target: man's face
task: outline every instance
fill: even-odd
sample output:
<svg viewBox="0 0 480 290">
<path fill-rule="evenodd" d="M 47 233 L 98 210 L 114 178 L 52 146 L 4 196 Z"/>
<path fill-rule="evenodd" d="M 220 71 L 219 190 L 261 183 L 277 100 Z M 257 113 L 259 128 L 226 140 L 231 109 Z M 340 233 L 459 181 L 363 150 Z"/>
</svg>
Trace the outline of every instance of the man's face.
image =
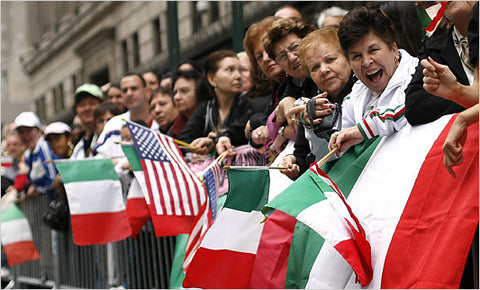
<svg viewBox="0 0 480 290">
<path fill-rule="evenodd" d="M 39 129 L 35 127 L 30 127 L 22 126 L 17 128 L 17 132 L 19 133 L 22 143 L 28 148 L 32 150 L 35 148 L 37 142 L 41 135 L 41 131 Z"/>
<path fill-rule="evenodd" d="M 133 110 L 138 109 L 148 104 L 147 94 L 148 92 L 147 88 L 143 86 L 141 79 L 136 75 L 132 75 L 121 78 L 120 85 L 122 92 L 126 105 L 129 110 Z"/>
<path fill-rule="evenodd" d="M 466 30 L 473 11 L 472 9 L 476 1 L 449 1 L 446 6 L 444 14 L 458 29 L 462 30 Z"/>
</svg>

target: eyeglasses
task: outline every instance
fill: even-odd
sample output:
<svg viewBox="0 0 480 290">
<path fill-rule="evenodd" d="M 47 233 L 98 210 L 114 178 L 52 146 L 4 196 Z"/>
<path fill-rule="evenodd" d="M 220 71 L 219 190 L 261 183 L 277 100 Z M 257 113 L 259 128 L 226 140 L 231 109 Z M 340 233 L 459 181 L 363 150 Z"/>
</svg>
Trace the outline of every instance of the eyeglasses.
<svg viewBox="0 0 480 290">
<path fill-rule="evenodd" d="M 300 42 L 294 42 L 284 51 L 283 51 L 280 53 L 275 57 L 275 61 L 278 63 L 282 63 L 288 60 L 288 52 L 295 53 L 297 52 L 300 45 Z"/>
</svg>

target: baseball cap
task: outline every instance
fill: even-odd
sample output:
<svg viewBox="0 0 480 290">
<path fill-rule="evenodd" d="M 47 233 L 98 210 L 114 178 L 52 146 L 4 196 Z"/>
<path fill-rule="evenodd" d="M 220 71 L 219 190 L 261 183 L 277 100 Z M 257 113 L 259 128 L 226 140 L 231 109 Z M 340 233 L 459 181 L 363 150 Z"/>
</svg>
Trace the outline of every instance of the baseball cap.
<svg viewBox="0 0 480 290">
<path fill-rule="evenodd" d="M 75 106 L 81 99 L 81 98 L 87 96 L 85 95 L 89 95 L 100 100 L 100 101 L 103 100 L 104 96 L 99 86 L 96 85 L 91 83 L 87 83 L 83 84 L 75 90 L 74 94 L 75 102 Z"/>
<path fill-rule="evenodd" d="M 41 124 L 40 120 L 36 114 L 33 112 L 29 111 L 27 112 L 23 112 L 18 115 L 15 119 L 14 121 L 15 125 L 15 129 L 16 129 L 23 126 L 26 127 L 36 127 L 40 129 L 41 128 Z"/>
<path fill-rule="evenodd" d="M 62 122 L 54 122 L 50 124 L 45 128 L 44 134 L 47 140 L 48 135 L 51 134 L 56 134 L 71 133 L 71 129 L 66 123 Z"/>
</svg>

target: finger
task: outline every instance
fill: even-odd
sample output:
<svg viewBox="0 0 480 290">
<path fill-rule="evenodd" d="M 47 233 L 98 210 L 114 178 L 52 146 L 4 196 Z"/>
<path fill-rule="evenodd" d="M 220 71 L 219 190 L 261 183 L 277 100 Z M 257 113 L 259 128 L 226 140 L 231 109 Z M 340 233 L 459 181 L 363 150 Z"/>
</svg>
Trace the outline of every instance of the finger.
<svg viewBox="0 0 480 290">
<path fill-rule="evenodd" d="M 434 71 L 431 71 L 425 68 L 422 72 L 424 76 L 428 77 L 437 78 L 437 79 L 439 78 L 438 74 Z"/>
<path fill-rule="evenodd" d="M 439 63 L 435 61 L 430 57 L 428 57 L 428 60 L 429 62 L 434 68 L 437 72 L 444 71 L 446 67 L 446 66 Z"/>
<path fill-rule="evenodd" d="M 445 166 L 450 175 L 454 178 L 456 177 L 456 175 L 452 168 L 450 166 L 446 166 L 445 164 Z"/>
<path fill-rule="evenodd" d="M 424 84 L 435 85 L 439 85 L 441 84 L 441 80 L 439 79 L 428 77 L 424 77 L 423 80 Z"/>
<path fill-rule="evenodd" d="M 323 119 L 322 118 L 318 118 L 313 121 L 314 125 L 317 125 L 323 122 Z"/>
<path fill-rule="evenodd" d="M 420 63 L 424 68 L 425 69 L 430 71 L 434 71 L 435 69 L 435 67 L 429 62 L 430 61 L 426 59 L 422 59 L 420 62 Z"/>
<path fill-rule="evenodd" d="M 328 108 L 327 109 L 321 110 L 317 110 L 315 111 L 315 115 L 316 117 L 323 116 L 327 115 L 332 113 L 332 109 Z"/>
</svg>

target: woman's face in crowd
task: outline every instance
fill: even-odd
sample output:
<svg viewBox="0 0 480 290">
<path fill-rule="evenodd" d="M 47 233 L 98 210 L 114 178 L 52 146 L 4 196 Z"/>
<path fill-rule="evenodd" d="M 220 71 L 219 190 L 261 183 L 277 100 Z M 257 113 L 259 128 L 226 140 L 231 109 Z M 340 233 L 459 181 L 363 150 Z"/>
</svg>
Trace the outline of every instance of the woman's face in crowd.
<svg viewBox="0 0 480 290">
<path fill-rule="evenodd" d="M 295 34 L 291 33 L 282 38 L 281 40 L 276 43 L 273 50 L 275 54 L 275 60 L 284 71 L 289 75 L 295 78 L 300 79 L 305 79 L 307 76 L 304 71 L 301 62 L 298 52 L 298 49 L 302 39 Z"/>
<path fill-rule="evenodd" d="M 398 61 L 395 60 L 399 54 L 397 44 L 393 43 L 391 49 L 388 45 L 372 32 L 359 39 L 348 51 L 348 58 L 355 74 L 368 88 L 379 94 L 383 92 L 394 73 L 398 65 Z"/>
<path fill-rule="evenodd" d="M 22 143 L 20 139 L 20 135 L 12 134 L 7 136 L 6 141 L 6 149 L 10 156 L 15 159 L 20 159 L 22 151 Z"/>
<path fill-rule="evenodd" d="M 268 55 L 265 50 L 260 38 L 255 42 L 255 46 L 253 48 L 253 53 L 258 66 L 263 73 L 267 78 L 275 81 L 280 83 L 282 78 L 281 75 L 284 73 L 281 67 L 272 59 Z"/>
<path fill-rule="evenodd" d="M 147 72 L 143 74 L 143 77 L 147 85 L 147 87 L 149 87 L 151 91 L 158 89 L 159 85 L 159 81 L 157 77 L 154 73 L 150 72 Z"/>
<path fill-rule="evenodd" d="M 158 93 L 154 96 L 149 105 L 150 111 L 151 116 L 156 120 L 162 130 L 167 129 L 169 124 L 174 121 L 177 116 L 178 116 L 178 112 L 174 105 L 171 97 L 167 94 Z"/>
<path fill-rule="evenodd" d="M 326 42 L 320 42 L 319 44 L 313 45 L 310 49 L 305 52 L 305 63 L 312 79 L 320 90 L 325 91 L 330 95 L 334 97 L 337 97 L 344 87 L 347 84 L 351 74 L 351 68 L 349 62 L 342 52 L 339 46 Z"/>
<path fill-rule="evenodd" d="M 100 135 L 103 130 L 105 125 L 110 119 L 114 117 L 114 116 L 110 111 L 106 111 L 103 115 L 99 116 L 96 120 L 96 133 Z"/>
<path fill-rule="evenodd" d="M 242 78 L 240 70 L 240 62 L 238 58 L 234 57 L 226 57 L 218 62 L 218 70 L 214 74 L 209 77 L 210 84 L 214 87 L 217 92 L 223 92 L 229 94 L 239 94 L 242 90 Z"/>
<path fill-rule="evenodd" d="M 71 137 L 67 137 L 66 134 L 48 134 L 47 139 L 48 143 L 54 154 L 62 158 L 68 158 L 69 156 L 69 149 L 70 151 L 69 142 L 71 141 Z"/>
<path fill-rule="evenodd" d="M 174 100 L 175 106 L 179 113 L 187 117 L 191 116 L 195 110 L 197 106 L 197 99 L 195 90 L 196 88 L 196 81 L 193 79 L 188 79 L 181 77 L 175 81 L 173 90 Z"/>
<path fill-rule="evenodd" d="M 122 95 L 122 91 L 119 89 L 121 88 L 113 87 L 108 90 L 106 100 L 112 103 L 114 103 L 118 105 L 122 111 L 125 109 L 125 102 Z"/>
</svg>

